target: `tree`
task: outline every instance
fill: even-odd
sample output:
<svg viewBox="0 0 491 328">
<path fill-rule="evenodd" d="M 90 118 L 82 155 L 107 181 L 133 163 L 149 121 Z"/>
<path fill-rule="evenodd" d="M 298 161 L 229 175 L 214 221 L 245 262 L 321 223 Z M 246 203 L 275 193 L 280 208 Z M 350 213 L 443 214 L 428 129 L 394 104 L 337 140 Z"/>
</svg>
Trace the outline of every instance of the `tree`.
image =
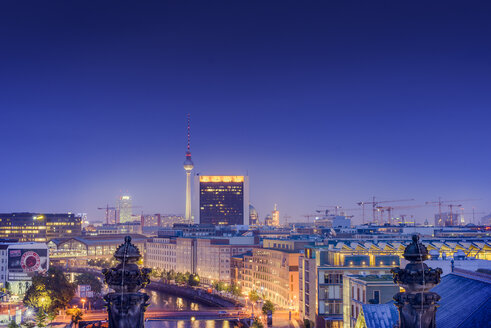
<svg viewBox="0 0 491 328">
<path fill-rule="evenodd" d="M 256 290 L 251 290 L 248 296 L 249 296 L 249 300 L 254 303 L 255 303 L 260 300 L 260 297 Z"/>
<path fill-rule="evenodd" d="M 186 278 L 184 274 L 180 272 L 179 271 L 176 275 L 175 281 L 178 283 L 184 283 L 186 282 Z"/>
<path fill-rule="evenodd" d="M 36 326 L 39 327 L 46 327 L 46 323 L 47 317 L 46 312 L 42 308 L 38 310 L 35 317 Z"/>
<path fill-rule="evenodd" d="M 172 268 L 171 270 L 167 272 L 167 280 L 176 280 L 176 274 L 174 270 Z"/>
<path fill-rule="evenodd" d="M 91 289 L 94 293 L 100 293 L 102 289 L 103 286 L 101 282 L 98 277 L 91 273 L 82 273 L 75 278 L 75 284 L 79 285 L 90 285 Z"/>
<path fill-rule="evenodd" d="M 242 294 L 242 290 L 241 286 L 236 284 L 232 284 L 230 289 L 231 293 L 235 296 L 241 296 Z"/>
<path fill-rule="evenodd" d="M 253 322 L 251 326 L 251 328 L 264 328 L 264 327 L 263 323 L 259 320 L 260 319 L 256 317 Z"/>
<path fill-rule="evenodd" d="M 27 290 L 23 301 L 25 305 L 36 309 L 38 314 L 41 312 L 45 315 L 48 314 L 55 313 L 67 306 L 73 297 L 75 292 L 75 286 L 68 281 L 60 268 L 52 266 L 44 275 L 37 274 L 32 279 L 32 284 Z"/>
<path fill-rule="evenodd" d="M 36 326 L 37 325 L 33 322 L 29 322 L 22 324 L 21 327 L 24 328 L 35 328 Z"/>
<path fill-rule="evenodd" d="M 76 307 L 74 308 L 72 308 L 66 311 L 66 314 L 71 316 L 71 322 L 75 324 L 75 327 L 83 318 L 83 314 L 82 310 Z"/>
<path fill-rule="evenodd" d="M 267 315 L 269 310 L 272 314 L 275 310 L 275 307 L 273 303 L 269 300 L 266 300 L 263 305 L 262 308 L 262 310 L 263 314 Z"/>
<path fill-rule="evenodd" d="M 191 286 L 198 286 L 200 282 L 200 279 L 198 275 L 196 274 L 190 274 L 188 280 L 188 285 Z"/>
<path fill-rule="evenodd" d="M 12 320 L 7 326 L 7 328 L 20 328 L 22 327 L 18 324 L 17 324 L 15 320 Z"/>
</svg>

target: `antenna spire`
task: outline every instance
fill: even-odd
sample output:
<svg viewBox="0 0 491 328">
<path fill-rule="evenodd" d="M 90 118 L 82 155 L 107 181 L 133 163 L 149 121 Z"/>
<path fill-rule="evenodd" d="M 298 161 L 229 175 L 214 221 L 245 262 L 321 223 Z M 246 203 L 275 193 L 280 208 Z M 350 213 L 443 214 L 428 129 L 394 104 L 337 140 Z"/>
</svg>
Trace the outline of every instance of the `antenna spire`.
<svg viewBox="0 0 491 328">
<path fill-rule="evenodd" d="M 186 115 L 187 119 L 187 149 L 186 156 L 189 157 L 191 156 L 190 149 L 190 115 L 189 113 Z"/>
</svg>

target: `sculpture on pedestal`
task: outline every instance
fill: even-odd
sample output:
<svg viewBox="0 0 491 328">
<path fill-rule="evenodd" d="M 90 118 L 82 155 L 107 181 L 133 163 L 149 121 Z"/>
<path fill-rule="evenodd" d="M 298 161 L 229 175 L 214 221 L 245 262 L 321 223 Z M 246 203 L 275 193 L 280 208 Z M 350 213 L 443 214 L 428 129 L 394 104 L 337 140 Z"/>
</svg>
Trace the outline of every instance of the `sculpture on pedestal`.
<svg viewBox="0 0 491 328">
<path fill-rule="evenodd" d="M 115 268 L 103 269 L 102 272 L 105 277 L 105 282 L 114 292 L 107 294 L 104 298 L 108 310 L 109 328 L 144 328 L 144 313 L 149 303 L 147 302 L 150 297 L 146 294 L 138 291 L 145 287 L 150 281 L 148 276 L 152 269 L 144 268 L 140 269 L 136 263 L 141 257 L 140 253 L 137 247 L 131 243 L 131 236 L 125 236 L 125 243 L 119 246 L 114 255 L 115 258 L 120 262 Z"/>
<path fill-rule="evenodd" d="M 405 292 L 397 293 L 394 297 L 399 313 L 399 328 L 436 328 L 436 312 L 440 296 L 429 290 L 439 283 L 442 272 L 440 268 L 433 269 L 428 267 L 424 262 L 428 257 L 428 252 L 425 246 L 419 240 L 419 235 L 412 235 L 412 243 L 407 246 L 403 255 L 406 260 L 410 261 L 404 269 L 398 268 L 393 268 L 392 271 L 395 283 L 404 288 Z"/>
</svg>

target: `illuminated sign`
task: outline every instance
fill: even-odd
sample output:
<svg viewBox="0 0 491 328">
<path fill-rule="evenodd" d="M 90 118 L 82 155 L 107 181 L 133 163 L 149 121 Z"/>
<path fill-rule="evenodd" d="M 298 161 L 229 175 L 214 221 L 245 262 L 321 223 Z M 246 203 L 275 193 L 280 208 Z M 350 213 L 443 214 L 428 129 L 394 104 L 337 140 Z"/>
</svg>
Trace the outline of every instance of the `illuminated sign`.
<svg viewBox="0 0 491 328">
<path fill-rule="evenodd" d="M 231 182 L 244 182 L 244 176 L 200 176 L 200 182 L 226 182 L 224 183 Z"/>
</svg>

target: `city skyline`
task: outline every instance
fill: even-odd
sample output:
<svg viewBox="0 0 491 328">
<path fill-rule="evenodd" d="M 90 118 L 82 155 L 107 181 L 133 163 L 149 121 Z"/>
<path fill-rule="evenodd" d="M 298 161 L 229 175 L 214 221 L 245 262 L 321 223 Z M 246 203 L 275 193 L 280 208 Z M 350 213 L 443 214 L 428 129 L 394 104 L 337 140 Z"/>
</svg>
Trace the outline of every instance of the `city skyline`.
<svg viewBox="0 0 491 328">
<path fill-rule="evenodd" d="M 277 203 L 281 215 L 299 219 L 326 204 L 351 208 L 375 195 L 379 199 L 415 199 L 414 204 L 443 199 L 480 199 L 463 204 L 467 211 L 489 212 L 491 141 L 487 132 L 491 101 L 488 94 L 490 77 L 488 37 L 491 29 L 487 16 L 491 5 L 474 3 L 464 8 L 455 1 L 446 1 L 444 7 L 433 4 L 362 4 L 356 9 L 347 4 L 312 4 L 303 8 L 289 1 L 280 6 L 250 2 L 237 8 L 224 3 L 196 5 L 192 11 L 186 4 L 150 3 L 143 5 L 109 2 L 92 7 L 82 4 L 2 4 L 0 26 L 11 33 L 0 37 L 6 48 L 1 57 L 3 94 L 0 98 L 4 134 L 0 145 L 9 158 L 3 161 L 1 173 L 0 212 L 87 212 L 91 219 L 105 216 L 97 208 L 113 203 L 124 189 L 146 213 L 184 213 L 185 175 L 181 166 L 185 149 L 185 113 L 191 113 L 193 122 L 193 155 L 194 173 L 250 176 L 251 201 L 263 221 Z M 437 206 L 411 209 L 421 222 L 437 213 Z"/>
</svg>

